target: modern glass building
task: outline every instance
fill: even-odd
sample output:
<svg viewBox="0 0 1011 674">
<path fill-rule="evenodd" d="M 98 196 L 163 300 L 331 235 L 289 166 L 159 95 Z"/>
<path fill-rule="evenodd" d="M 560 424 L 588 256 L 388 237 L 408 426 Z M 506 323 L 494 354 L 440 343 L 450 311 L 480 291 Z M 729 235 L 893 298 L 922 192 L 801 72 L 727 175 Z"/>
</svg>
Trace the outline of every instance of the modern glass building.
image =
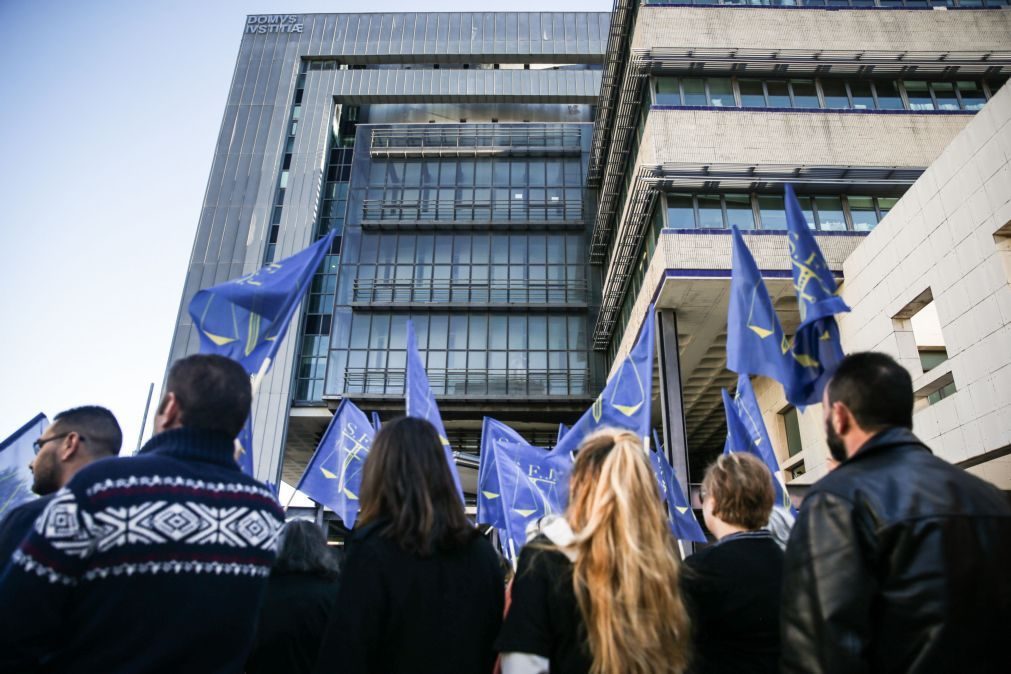
<svg viewBox="0 0 1011 674">
<path fill-rule="evenodd" d="M 339 234 L 254 405 L 256 470 L 260 478 L 296 481 L 341 398 L 387 417 L 403 412 L 406 322 L 411 320 L 455 450 L 476 453 L 482 417 L 487 414 L 521 429 L 533 441 L 553 445 L 559 422 L 570 422 L 591 404 L 605 375 L 604 356 L 589 349 L 589 334 L 600 294 L 600 274 L 589 265 L 588 242 L 596 201 L 586 188 L 593 120 L 610 20 L 607 13 L 460 13 L 256 15 L 247 19 L 198 231 L 171 357 L 196 351 L 198 340 L 184 309 L 195 291 L 291 254 L 333 229 Z"/>
</svg>

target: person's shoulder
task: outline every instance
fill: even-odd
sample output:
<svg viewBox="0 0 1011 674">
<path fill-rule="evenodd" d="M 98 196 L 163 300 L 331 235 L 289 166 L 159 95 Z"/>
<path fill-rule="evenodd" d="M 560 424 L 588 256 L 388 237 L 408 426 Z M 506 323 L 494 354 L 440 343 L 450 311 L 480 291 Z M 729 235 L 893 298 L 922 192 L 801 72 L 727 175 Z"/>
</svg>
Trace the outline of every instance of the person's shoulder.
<svg viewBox="0 0 1011 674">
<path fill-rule="evenodd" d="M 4 518 L 0 521 L 5 522 L 9 519 L 13 518 L 34 517 L 41 513 L 52 499 L 54 494 L 49 494 L 26 501 L 11 509 Z"/>
<path fill-rule="evenodd" d="M 572 563 L 566 555 L 544 534 L 538 534 L 525 545 L 521 550 L 518 562 L 518 571 L 537 572 L 551 574 L 561 572 L 571 567 Z"/>
</svg>

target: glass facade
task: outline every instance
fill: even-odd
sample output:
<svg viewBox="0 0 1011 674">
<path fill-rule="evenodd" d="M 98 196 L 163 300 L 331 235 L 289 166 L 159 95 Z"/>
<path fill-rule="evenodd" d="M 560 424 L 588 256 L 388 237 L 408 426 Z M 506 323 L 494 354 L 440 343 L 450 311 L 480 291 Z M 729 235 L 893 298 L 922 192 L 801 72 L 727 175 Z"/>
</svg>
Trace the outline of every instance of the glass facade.
<svg viewBox="0 0 1011 674">
<path fill-rule="evenodd" d="M 817 78 L 761 79 L 723 76 L 719 77 L 653 77 L 653 103 L 657 105 L 713 107 L 862 110 L 957 111 L 978 111 L 1003 85 L 1007 78 L 992 78 L 984 80 L 933 81 L 919 80 Z"/>
<path fill-rule="evenodd" d="M 586 396 L 595 392 L 587 334 L 592 287 L 586 249 L 590 213 L 584 187 L 591 129 L 589 124 L 504 124 L 363 124 L 358 127 L 347 195 L 347 208 L 325 390 L 325 395 L 403 395 L 406 357 L 406 322 L 412 319 L 433 389 L 439 396 Z"/>
<path fill-rule="evenodd" d="M 727 193 L 667 193 L 666 198 L 667 229 L 728 229 L 732 224 L 743 230 L 783 230 L 787 228 L 784 198 L 781 194 Z M 892 207 L 898 197 L 846 195 L 798 195 L 798 200 L 810 227 L 819 231 L 871 231 Z"/>
</svg>

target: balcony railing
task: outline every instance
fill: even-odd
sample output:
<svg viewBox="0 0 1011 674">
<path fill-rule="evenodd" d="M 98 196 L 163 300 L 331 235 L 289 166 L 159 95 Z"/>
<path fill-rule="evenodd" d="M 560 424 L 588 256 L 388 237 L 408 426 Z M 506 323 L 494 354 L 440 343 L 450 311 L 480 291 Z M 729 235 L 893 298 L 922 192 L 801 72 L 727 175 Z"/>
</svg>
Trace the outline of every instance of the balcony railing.
<svg viewBox="0 0 1011 674">
<path fill-rule="evenodd" d="M 363 219 L 365 223 L 376 222 L 429 222 L 440 221 L 449 224 L 453 222 L 523 221 L 544 222 L 583 222 L 584 215 L 582 198 L 567 198 L 561 195 L 551 196 L 545 200 L 529 200 L 521 191 L 519 199 L 512 191 L 504 189 L 511 194 L 502 198 L 492 198 L 485 200 L 438 200 L 369 199 L 363 200 Z"/>
<path fill-rule="evenodd" d="M 481 154 L 490 155 L 578 155 L 581 151 L 581 133 L 579 128 L 567 125 L 527 125 L 523 127 L 473 124 L 427 126 L 411 125 L 399 125 L 393 128 L 377 128 L 372 130 L 370 149 L 372 156 L 385 157 L 433 154 L 444 156 Z"/>
<path fill-rule="evenodd" d="M 436 395 L 457 396 L 494 396 L 515 395 L 554 396 L 587 395 L 591 389 L 589 370 L 574 370 L 570 369 L 548 370 L 515 369 L 505 370 L 427 369 L 427 373 L 432 390 Z M 401 369 L 346 368 L 344 380 L 344 394 L 402 395 L 404 391 L 406 370 Z"/>
<path fill-rule="evenodd" d="M 458 303 L 462 304 L 585 305 L 588 300 L 588 287 L 585 281 L 556 282 L 552 281 L 469 281 L 413 280 L 408 281 L 365 279 L 355 279 L 353 286 L 352 303 L 381 307 L 390 304 L 435 304 Z"/>
</svg>

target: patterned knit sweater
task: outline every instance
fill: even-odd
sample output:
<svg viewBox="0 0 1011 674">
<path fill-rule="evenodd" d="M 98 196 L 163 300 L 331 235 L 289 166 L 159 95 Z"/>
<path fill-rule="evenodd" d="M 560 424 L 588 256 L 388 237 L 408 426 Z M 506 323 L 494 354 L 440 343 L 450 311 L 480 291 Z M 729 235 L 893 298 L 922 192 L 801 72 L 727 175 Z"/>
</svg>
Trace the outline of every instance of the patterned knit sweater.
<svg viewBox="0 0 1011 674">
<path fill-rule="evenodd" d="M 117 672 L 241 672 L 248 653 L 274 553 L 275 537 L 285 517 L 275 498 L 265 486 L 241 473 L 232 457 L 233 443 L 226 435 L 181 428 L 157 434 L 135 457 L 103 459 L 82 469 L 45 509 L 0 576 L 0 671 Z"/>
</svg>

